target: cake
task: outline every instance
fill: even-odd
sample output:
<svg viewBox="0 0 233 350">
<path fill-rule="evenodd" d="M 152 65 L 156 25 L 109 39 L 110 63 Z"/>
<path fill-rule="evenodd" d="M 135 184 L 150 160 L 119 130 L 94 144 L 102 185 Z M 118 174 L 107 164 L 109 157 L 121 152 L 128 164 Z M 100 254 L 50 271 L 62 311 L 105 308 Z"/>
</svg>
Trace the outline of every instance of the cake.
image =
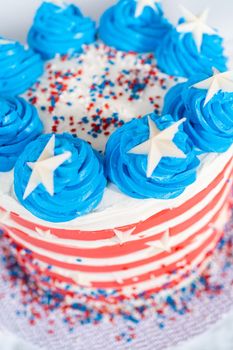
<svg viewBox="0 0 233 350">
<path fill-rule="evenodd" d="M 99 28 L 74 5 L 45 1 L 38 10 L 28 36 L 29 50 L 16 42 L 2 38 L 0 44 L 1 65 L 9 74 L 0 76 L 0 208 L 0 223 L 20 264 L 42 289 L 56 291 L 67 297 L 67 302 L 76 299 L 91 303 L 110 303 L 119 305 L 122 298 L 132 298 L 141 293 L 170 294 L 193 281 L 209 263 L 218 242 L 223 235 L 223 229 L 230 216 L 230 194 L 232 186 L 233 156 L 233 75 L 227 69 L 220 36 L 205 24 L 206 14 L 197 17 L 187 11 L 176 29 L 165 17 L 160 3 L 152 1 L 120 0 L 102 15 Z M 198 24 L 199 36 L 195 36 Z M 189 78 L 185 83 L 181 77 Z"/>
</svg>

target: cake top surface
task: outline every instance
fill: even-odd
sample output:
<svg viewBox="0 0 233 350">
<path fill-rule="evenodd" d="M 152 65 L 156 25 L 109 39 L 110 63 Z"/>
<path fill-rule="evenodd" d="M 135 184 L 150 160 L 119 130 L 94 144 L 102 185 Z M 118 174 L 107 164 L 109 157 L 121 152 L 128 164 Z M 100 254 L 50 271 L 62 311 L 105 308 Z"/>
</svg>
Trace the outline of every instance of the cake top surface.
<svg viewBox="0 0 233 350">
<path fill-rule="evenodd" d="M 84 51 L 81 55 L 67 56 L 59 56 L 50 61 L 46 62 L 44 73 L 35 85 L 24 94 L 25 98 L 37 107 L 44 125 L 45 132 L 54 132 L 58 133 L 67 132 L 84 139 L 92 144 L 94 148 L 103 152 L 107 141 L 112 132 L 133 118 L 139 118 L 154 110 L 160 113 L 164 96 L 167 90 L 176 83 L 177 79 L 160 72 L 156 66 L 155 60 L 152 54 L 143 54 L 127 53 L 110 48 L 101 43 L 84 46 Z"/>
</svg>

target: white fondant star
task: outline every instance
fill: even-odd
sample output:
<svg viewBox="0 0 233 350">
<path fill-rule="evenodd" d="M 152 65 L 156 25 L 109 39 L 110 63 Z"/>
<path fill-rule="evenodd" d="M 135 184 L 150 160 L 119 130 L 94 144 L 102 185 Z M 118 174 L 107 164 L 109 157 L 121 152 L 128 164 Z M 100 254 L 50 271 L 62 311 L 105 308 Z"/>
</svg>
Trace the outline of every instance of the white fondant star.
<svg viewBox="0 0 233 350">
<path fill-rule="evenodd" d="M 40 156 L 36 162 L 28 162 L 27 164 L 32 170 L 30 178 L 24 193 L 23 199 L 25 200 L 40 184 L 43 184 L 48 193 L 52 196 L 54 195 L 54 174 L 55 170 L 63 164 L 67 160 L 71 157 L 71 152 L 65 152 L 62 154 L 56 156 L 54 155 L 55 143 L 55 135 L 52 135 Z"/>
<path fill-rule="evenodd" d="M 72 276 L 73 281 L 79 285 L 82 286 L 86 287 L 90 287 L 91 286 L 91 282 L 87 279 L 83 273 L 76 273 L 76 274 Z"/>
<path fill-rule="evenodd" d="M 228 220 L 229 216 L 229 209 L 226 209 L 222 210 L 219 216 L 215 222 L 216 223 L 211 223 L 208 225 L 210 229 L 211 228 L 214 231 L 219 231 L 223 230 L 225 224 Z"/>
<path fill-rule="evenodd" d="M 128 296 L 129 297 L 130 297 L 135 293 L 137 288 L 136 286 L 132 287 L 133 286 L 127 286 L 129 287 L 124 287 L 123 292 L 124 290 L 124 295 Z"/>
<path fill-rule="evenodd" d="M 47 237 L 52 236 L 51 231 L 50 229 L 46 230 L 43 230 L 37 227 L 35 229 L 38 234 L 38 236 L 43 237 Z"/>
<path fill-rule="evenodd" d="M 213 96 L 216 94 L 220 91 L 227 92 L 233 92 L 233 71 L 224 72 L 224 73 L 219 72 L 216 68 L 213 68 L 213 76 L 193 85 L 194 88 L 203 89 L 209 90 L 208 91 L 205 99 L 204 106 L 213 98 Z"/>
<path fill-rule="evenodd" d="M 186 9 L 182 6 L 181 8 L 185 19 L 185 23 L 183 23 L 177 26 L 177 31 L 181 33 L 192 33 L 195 42 L 198 50 L 199 52 L 201 49 L 204 34 L 208 34 L 211 35 L 216 34 L 216 31 L 212 28 L 207 25 L 206 22 L 208 15 L 209 10 L 207 9 L 204 11 L 198 16 L 193 15 L 190 11 Z"/>
<path fill-rule="evenodd" d="M 112 273 L 113 276 L 115 280 L 118 284 L 123 284 L 123 279 L 120 277 L 119 277 L 117 273 Z"/>
<path fill-rule="evenodd" d="M 147 178 L 151 177 L 151 176 L 158 165 L 160 161 L 163 157 L 186 158 L 186 155 L 177 147 L 173 141 L 175 135 L 178 131 L 180 126 L 186 119 L 184 118 L 173 124 L 169 127 L 161 131 L 157 128 L 156 124 L 152 121 L 150 117 L 148 117 L 148 121 L 150 134 L 148 140 L 130 150 L 128 153 L 142 155 L 148 155 L 147 166 Z"/>
<path fill-rule="evenodd" d="M 155 11 L 156 11 L 156 7 L 155 3 L 157 3 L 161 1 L 159 0 L 135 0 L 137 3 L 135 14 L 136 19 L 139 15 L 140 17 L 143 12 L 145 7 L 150 7 Z"/>
<path fill-rule="evenodd" d="M 0 209 L 0 223 L 4 223 L 6 221 L 10 218 L 10 212 L 6 211 L 2 209 Z"/>
<path fill-rule="evenodd" d="M 6 45 L 14 43 L 14 41 L 1 38 L 0 39 L 0 45 Z"/>
<path fill-rule="evenodd" d="M 116 229 L 113 230 L 116 236 L 117 241 L 121 244 L 119 245 L 121 245 L 129 241 L 131 237 L 131 236 L 134 231 L 136 227 L 136 226 L 126 231 L 123 231 Z"/>
<path fill-rule="evenodd" d="M 169 228 L 164 234 L 161 239 L 161 240 L 154 241 L 146 243 L 149 246 L 154 250 L 155 248 L 156 252 L 158 249 L 159 253 L 161 251 L 171 252 L 170 235 Z"/>
<path fill-rule="evenodd" d="M 183 268 L 187 266 L 187 259 L 184 259 L 176 263 L 176 266 L 180 268 Z"/>
</svg>

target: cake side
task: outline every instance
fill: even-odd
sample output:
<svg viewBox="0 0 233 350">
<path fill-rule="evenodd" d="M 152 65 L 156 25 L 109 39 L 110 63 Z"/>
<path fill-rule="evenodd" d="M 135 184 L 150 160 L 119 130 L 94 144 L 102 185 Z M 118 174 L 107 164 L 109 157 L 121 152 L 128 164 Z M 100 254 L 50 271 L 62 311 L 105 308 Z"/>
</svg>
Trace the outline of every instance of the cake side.
<svg viewBox="0 0 233 350">
<path fill-rule="evenodd" d="M 14 213 L 5 216 L 3 223 L 10 237 L 20 246 L 31 251 L 30 255 L 29 268 L 36 268 L 44 276 L 52 278 L 54 284 L 66 289 L 69 284 L 69 290 L 77 291 L 80 285 L 92 289 L 99 289 L 129 291 L 139 292 L 143 290 L 149 290 L 156 286 L 156 290 L 163 289 L 166 283 L 175 284 L 182 281 L 182 276 L 203 262 L 211 249 L 221 236 L 223 227 L 229 214 L 229 204 L 227 200 L 232 185 L 231 180 L 233 164 L 231 152 L 228 152 L 228 159 L 225 154 L 225 164 L 223 164 L 223 157 L 218 156 L 215 164 L 219 170 L 207 186 L 181 205 L 172 209 L 161 210 L 143 222 L 136 222 L 132 225 L 95 231 L 81 231 L 56 229 L 47 224 L 46 226 L 38 225 L 33 222 L 26 220 Z M 154 275 L 160 278 L 154 280 Z M 24 256 L 29 254 L 25 251 Z M 185 260 L 186 264 L 181 264 Z"/>
</svg>

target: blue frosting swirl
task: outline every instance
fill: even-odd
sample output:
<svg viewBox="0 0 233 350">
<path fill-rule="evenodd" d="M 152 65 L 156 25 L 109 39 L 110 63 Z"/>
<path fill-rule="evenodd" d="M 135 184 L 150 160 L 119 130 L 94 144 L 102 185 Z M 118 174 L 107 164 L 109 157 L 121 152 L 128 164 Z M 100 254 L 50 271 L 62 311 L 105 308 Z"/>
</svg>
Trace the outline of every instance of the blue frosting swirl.
<svg viewBox="0 0 233 350">
<path fill-rule="evenodd" d="M 0 98 L 0 172 L 4 172 L 9 171 L 13 168 L 18 157 L 23 151 L 27 144 L 39 136 L 42 132 L 43 127 L 38 115 L 36 108 L 28 103 L 22 98 L 9 97 L 5 99 Z"/>
<path fill-rule="evenodd" d="M 164 112 L 171 113 L 176 121 L 184 116 L 188 119 L 185 124 L 185 130 L 192 140 L 199 153 L 208 152 L 224 152 L 233 144 L 233 93 L 220 91 L 205 105 L 207 90 L 195 88 L 191 86 L 210 77 L 206 74 L 199 74 L 190 79 L 185 83 L 177 86 L 171 89 L 165 98 Z M 180 91 L 178 104 L 176 105 L 178 89 Z"/>
<path fill-rule="evenodd" d="M 89 44 L 95 41 L 96 30 L 95 23 L 89 17 L 84 17 L 78 7 L 74 5 L 67 5 L 63 8 L 48 2 L 44 2 L 38 10 L 35 17 L 34 22 L 28 34 L 28 40 L 29 46 L 33 48 L 37 52 L 41 54 L 44 59 L 52 58 L 57 54 L 78 53 L 82 52 L 82 44 Z"/>
<path fill-rule="evenodd" d="M 212 71 L 212 66 L 216 67 L 220 71 L 224 71 L 228 68 L 226 66 L 227 60 L 224 56 L 223 47 L 223 39 L 217 35 L 210 35 L 204 34 L 201 50 L 199 53 L 195 42 L 191 33 L 178 33 L 174 27 L 162 41 L 156 52 L 157 63 L 159 68 L 164 72 L 168 74 L 188 78 L 197 72 L 204 73 Z M 183 23 L 182 19 L 179 23 Z"/>
<path fill-rule="evenodd" d="M 183 118 L 184 117 L 186 117 L 186 111 L 182 97 L 183 92 L 186 87 L 186 83 L 179 83 L 171 88 L 167 93 L 165 96 L 164 100 L 164 104 L 162 113 L 163 115 L 168 114 L 172 115 L 173 119 L 176 121 Z"/>
<path fill-rule="evenodd" d="M 23 198 L 25 190 L 32 172 L 26 163 L 37 161 L 52 135 L 48 134 L 41 136 L 36 140 L 29 144 L 19 158 L 15 166 L 14 185 L 15 193 L 20 203 L 34 215 L 44 220 L 52 222 L 64 222 L 69 221 L 87 213 L 96 208 L 102 198 L 106 184 L 102 161 L 96 154 L 88 143 L 80 139 L 74 137 L 68 134 L 56 135 L 55 142 L 55 156 L 66 152 L 70 152 L 72 156 L 54 171 L 54 195 L 52 196 L 48 193 L 41 183 L 25 200 Z"/>
<path fill-rule="evenodd" d="M 154 51 L 164 35 L 170 30 L 171 25 L 163 16 L 163 12 L 160 4 L 156 4 L 157 11 L 155 11 L 150 7 L 145 7 L 142 13 L 139 17 L 135 17 L 135 13 L 137 4 L 136 0 L 120 0 L 117 4 L 109 8 L 101 17 L 99 31 L 99 35 L 103 42 L 109 46 L 115 47 L 116 49 L 124 51 L 132 51 L 141 53 Z"/>
<path fill-rule="evenodd" d="M 140 119 L 135 119 L 121 127 L 111 135 L 106 147 L 106 174 L 113 183 L 117 185 L 120 190 L 131 197 L 142 199 L 150 198 L 167 199 L 178 197 L 184 191 L 186 187 L 193 183 L 196 179 L 196 170 L 200 162 L 194 153 L 193 146 L 188 137 L 182 130 L 181 125 L 179 131 L 175 136 L 173 142 L 188 156 L 184 159 L 167 157 L 163 157 L 150 178 L 146 177 L 147 167 L 147 156 L 128 153 L 132 148 L 149 139 L 148 115 Z M 174 122 L 170 114 L 160 117 L 151 113 L 150 117 L 156 124 L 158 128 L 162 130 L 170 126 Z"/>
<path fill-rule="evenodd" d="M 1 38 L 0 39 L 0 95 L 5 96 L 14 96 L 20 94 L 24 92 L 36 82 L 38 78 L 43 72 L 43 63 L 39 55 L 30 50 L 25 49 L 23 45 L 18 42 L 8 41 Z"/>
</svg>

